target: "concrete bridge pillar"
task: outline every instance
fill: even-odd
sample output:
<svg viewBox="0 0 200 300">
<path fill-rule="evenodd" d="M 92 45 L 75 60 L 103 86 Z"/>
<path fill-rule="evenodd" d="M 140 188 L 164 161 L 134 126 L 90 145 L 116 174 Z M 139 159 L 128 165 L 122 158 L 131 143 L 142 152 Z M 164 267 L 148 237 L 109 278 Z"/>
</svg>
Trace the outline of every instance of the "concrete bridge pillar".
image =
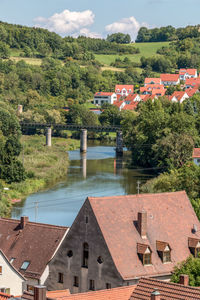
<svg viewBox="0 0 200 300">
<path fill-rule="evenodd" d="M 122 131 L 117 131 L 116 142 L 116 153 L 118 156 L 122 156 L 123 154 L 123 138 Z"/>
<path fill-rule="evenodd" d="M 87 131 L 86 129 L 82 129 L 81 131 L 80 140 L 80 152 L 84 152 L 83 153 L 87 152 Z"/>
<path fill-rule="evenodd" d="M 51 127 L 47 128 L 46 129 L 46 146 L 52 147 L 51 146 L 51 141 L 52 131 Z"/>
</svg>

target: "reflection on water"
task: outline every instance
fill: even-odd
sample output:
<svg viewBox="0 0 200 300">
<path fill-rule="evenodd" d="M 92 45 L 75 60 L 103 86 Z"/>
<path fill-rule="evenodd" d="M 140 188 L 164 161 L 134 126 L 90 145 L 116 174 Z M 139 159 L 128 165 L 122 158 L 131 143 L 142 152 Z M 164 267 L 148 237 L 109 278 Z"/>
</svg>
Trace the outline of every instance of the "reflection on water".
<svg viewBox="0 0 200 300">
<path fill-rule="evenodd" d="M 81 154 L 79 150 L 69 152 L 70 164 L 67 176 L 65 181 L 46 191 L 28 196 L 24 203 L 17 206 L 13 209 L 12 218 L 18 218 L 22 215 L 26 215 L 29 216 L 30 220 L 40 222 L 61 225 L 70 226 L 87 196 L 97 196 L 95 197 L 118 195 L 135 194 L 137 189 L 137 180 L 144 182 L 149 176 L 140 170 L 140 171 L 133 170 L 126 167 L 128 157 L 121 158 L 116 158 L 114 147 L 108 146 L 99 146 L 89 145 L 88 150 L 86 154 Z"/>
</svg>

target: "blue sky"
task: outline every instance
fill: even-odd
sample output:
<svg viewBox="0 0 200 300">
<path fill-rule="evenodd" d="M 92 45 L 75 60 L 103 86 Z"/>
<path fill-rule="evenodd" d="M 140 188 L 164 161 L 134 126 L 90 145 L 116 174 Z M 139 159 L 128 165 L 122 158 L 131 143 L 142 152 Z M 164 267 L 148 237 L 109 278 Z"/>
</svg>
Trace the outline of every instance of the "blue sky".
<svg viewBox="0 0 200 300">
<path fill-rule="evenodd" d="M 129 32 L 134 40 L 140 26 L 155 27 L 170 25 L 177 27 L 182 27 L 188 25 L 192 25 L 200 23 L 199 15 L 200 9 L 200 0 L 0 0 L 0 20 L 12 23 L 30 26 L 38 26 L 46 28 L 56 32 L 63 36 L 68 35 L 75 35 L 84 34 L 90 36 L 97 36 L 104 37 L 108 34 L 120 31 L 125 33 Z"/>
</svg>

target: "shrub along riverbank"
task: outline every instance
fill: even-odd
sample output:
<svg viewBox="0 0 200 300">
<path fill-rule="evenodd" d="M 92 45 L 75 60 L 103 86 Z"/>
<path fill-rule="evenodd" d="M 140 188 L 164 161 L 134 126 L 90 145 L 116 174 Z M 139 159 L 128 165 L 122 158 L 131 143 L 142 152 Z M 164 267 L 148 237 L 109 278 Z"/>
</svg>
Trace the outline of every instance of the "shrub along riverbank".
<svg viewBox="0 0 200 300">
<path fill-rule="evenodd" d="M 26 180 L 19 183 L 13 183 L 9 185 L 3 183 L 4 189 L 2 197 L 0 216 L 9 216 L 12 206 L 12 199 L 19 199 L 23 200 L 26 196 L 30 194 L 46 188 L 52 185 L 61 180 L 65 177 L 67 172 L 68 166 L 68 156 L 67 151 L 74 150 L 78 148 L 80 144 L 79 140 L 59 138 L 52 138 L 52 147 L 45 147 L 45 137 L 36 135 L 34 136 L 22 136 L 21 141 L 23 148 L 19 157 L 23 164 L 27 173 L 27 177 Z"/>
</svg>

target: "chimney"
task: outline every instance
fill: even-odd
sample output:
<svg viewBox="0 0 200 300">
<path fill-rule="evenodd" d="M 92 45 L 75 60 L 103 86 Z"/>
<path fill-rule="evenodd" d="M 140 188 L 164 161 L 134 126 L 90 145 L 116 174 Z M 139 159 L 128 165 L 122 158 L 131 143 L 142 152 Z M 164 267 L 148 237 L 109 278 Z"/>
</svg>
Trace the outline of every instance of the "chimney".
<svg viewBox="0 0 200 300">
<path fill-rule="evenodd" d="M 28 216 L 22 216 L 21 219 L 20 226 L 21 224 L 21 229 L 24 229 L 29 220 Z"/>
<path fill-rule="evenodd" d="M 189 284 L 189 276 L 185 274 L 181 274 L 179 279 L 179 283 L 185 286 L 188 286 Z"/>
<path fill-rule="evenodd" d="M 160 300 L 161 298 L 160 299 L 160 294 L 158 290 L 156 289 L 155 288 L 154 292 L 151 293 L 151 298 L 149 299 L 154 300 Z"/>
<path fill-rule="evenodd" d="M 142 238 L 144 239 L 146 238 L 147 230 L 147 212 L 145 211 L 141 211 L 143 212 L 138 212 L 138 230 Z"/>
<path fill-rule="evenodd" d="M 37 285 L 39 286 L 34 286 L 34 300 L 46 300 L 46 286 L 41 286 Z"/>
</svg>

